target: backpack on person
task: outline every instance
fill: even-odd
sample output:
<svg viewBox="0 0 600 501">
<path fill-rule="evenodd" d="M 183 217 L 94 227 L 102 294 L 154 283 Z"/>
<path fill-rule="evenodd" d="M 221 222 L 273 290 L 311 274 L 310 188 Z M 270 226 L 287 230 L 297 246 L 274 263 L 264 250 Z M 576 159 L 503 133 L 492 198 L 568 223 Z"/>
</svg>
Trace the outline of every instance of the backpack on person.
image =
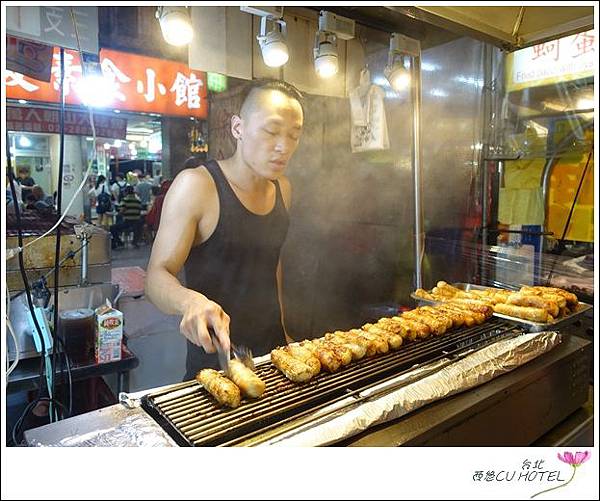
<svg viewBox="0 0 600 501">
<path fill-rule="evenodd" d="M 112 211 L 112 202 L 111 195 L 105 192 L 105 187 L 103 186 L 100 194 L 98 195 L 97 200 L 96 213 L 101 214 Z"/>
<path fill-rule="evenodd" d="M 118 182 L 116 183 L 119 189 L 118 200 L 119 203 L 125 198 L 126 194 L 126 188 L 128 187 L 128 183 L 126 182 L 125 181 L 123 185 L 120 185 Z"/>
</svg>

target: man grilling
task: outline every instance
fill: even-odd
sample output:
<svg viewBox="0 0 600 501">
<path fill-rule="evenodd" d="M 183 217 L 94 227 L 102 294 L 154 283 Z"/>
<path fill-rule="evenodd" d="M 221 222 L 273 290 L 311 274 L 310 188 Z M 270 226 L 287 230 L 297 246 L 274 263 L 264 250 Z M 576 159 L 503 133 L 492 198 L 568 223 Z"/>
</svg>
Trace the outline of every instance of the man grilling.
<svg viewBox="0 0 600 501">
<path fill-rule="evenodd" d="M 254 355 L 262 355 L 290 340 L 285 333 L 283 324 L 280 253 L 289 225 L 288 211 L 291 199 L 291 186 L 284 172 L 291 157 L 298 145 L 303 125 L 302 96 L 292 85 L 276 80 L 251 81 L 243 92 L 240 113 L 231 117 L 231 132 L 237 144 L 233 156 L 219 162 L 212 160 L 198 167 L 184 170 L 176 177 L 165 198 L 160 223 L 147 270 L 146 293 L 154 304 L 165 313 L 183 315 L 179 329 L 187 339 L 186 379 L 192 379 L 198 370 L 205 367 L 218 367 L 215 342 L 229 353 L 230 341 L 252 348 Z M 185 288 L 176 277 L 183 266 L 187 282 Z M 211 339 L 209 328 L 216 334 L 216 342 Z"/>
</svg>

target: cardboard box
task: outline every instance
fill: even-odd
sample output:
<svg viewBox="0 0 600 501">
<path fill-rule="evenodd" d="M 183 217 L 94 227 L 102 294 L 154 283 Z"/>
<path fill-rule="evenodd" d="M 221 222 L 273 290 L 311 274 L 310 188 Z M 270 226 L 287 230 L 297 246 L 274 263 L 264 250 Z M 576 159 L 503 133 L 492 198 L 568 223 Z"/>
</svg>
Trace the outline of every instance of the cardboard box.
<svg viewBox="0 0 600 501">
<path fill-rule="evenodd" d="M 108 304 L 96 309 L 96 328 L 95 355 L 96 363 L 104 363 L 121 360 L 121 350 L 123 334 L 123 314 Z"/>
</svg>

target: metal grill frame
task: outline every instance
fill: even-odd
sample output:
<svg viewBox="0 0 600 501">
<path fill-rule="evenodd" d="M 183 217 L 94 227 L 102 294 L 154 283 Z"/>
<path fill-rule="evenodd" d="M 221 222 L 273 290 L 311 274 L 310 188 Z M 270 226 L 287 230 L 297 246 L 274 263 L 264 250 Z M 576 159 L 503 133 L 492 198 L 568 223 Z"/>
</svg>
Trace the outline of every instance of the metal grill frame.
<svg viewBox="0 0 600 501">
<path fill-rule="evenodd" d="M 257 365 L 256 372 L 266 384 L 266 391 L 260 399 L 243 399 L 238 408 L 230 409 L 218 404 L 215 399 L 194 380 L 147 395 L 142 398 L 142 407 L 180 446 L 217 446 L 234 445 L 312 413 L 325 406 L 358 393 L 371 386 L 414 370 L 420 366 L 445 358 L 456 359 L 471 351 L 492 343 L 501 338 L 523 333 L 513 322 L 494 319 L 480 325 L 458 329 L 437 337 L 431 337 L 425 340 L 409 342 L 398 350 L 355 361 L 333 373 L 322 372 L 307 383 L 299 384 L 289 381 L 268 361 Z"/>
</svg>

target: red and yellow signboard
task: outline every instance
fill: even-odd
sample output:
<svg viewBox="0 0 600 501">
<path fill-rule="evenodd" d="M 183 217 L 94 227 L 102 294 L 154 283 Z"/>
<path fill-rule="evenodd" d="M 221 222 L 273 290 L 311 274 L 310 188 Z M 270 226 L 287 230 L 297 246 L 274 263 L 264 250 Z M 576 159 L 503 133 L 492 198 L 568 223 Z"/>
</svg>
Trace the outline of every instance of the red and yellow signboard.
<svg viewBox="0 0 600 501">
<path fill-rule="evenodd" d="M 59 111 L 32 107 L 20 107 L 8 106 L 6 110 L 6 126 L 9 131 L 16 131 L 46 133 L 60 133 Z M 104 114 L 94 113 L 94 124 L 97 137 L 117 139 L 126 139 L 127 120 L 116 115 L 111 116 Z M 92 130 L 88 113 L 66 110 L 64 117 L 64 126 L 65 134 L 91 136 Z"/>
<path fill-rule="evenodd" d="M 514 91 L 537 86 L 556 84 L 560 82 L 569 81 L 593 76 L 597 60 L 596 50 L 597 44 L 593 31 L 591 30 L 533 46 L 516 51 L 508 55 L 506 67 L 507 91 Z"/>
<path fill-rule="evenodd" d="M 138 112 L 147 112 L 168 115 L 180 115 L 206 119 L 208 111 L 206 80 L 206 73 L 192 70 L 185 64 L 166 60 L 102 49 L 100 53 L 100 63 L 103 75 L 102 87 L 98 92 L 105 94 L 101 107 Z M 36 80 L 13 71 L 6 71 L 5 84 L 8 98 L 47 102 L 60 102 L 60 58 L 59 49 L 55 48 L 53 57 L 52 76 L 49 83 Z M 66 104 L 81 105 L 87 99 L 93 101 L 93 96 L 87 97 L 90 93 L 90 84 L 83 79 L 80 59 L 77 51 L 65 50 L 64 94 Z"/>
</svg>

